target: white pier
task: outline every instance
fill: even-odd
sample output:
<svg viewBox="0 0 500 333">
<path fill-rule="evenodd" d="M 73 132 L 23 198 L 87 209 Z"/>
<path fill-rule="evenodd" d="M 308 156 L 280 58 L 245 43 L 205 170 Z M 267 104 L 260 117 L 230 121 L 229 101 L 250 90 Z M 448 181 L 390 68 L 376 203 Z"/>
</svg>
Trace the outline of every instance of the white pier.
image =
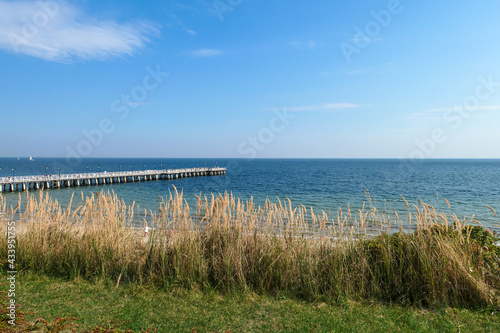
<svg viewBox="0 0 500 333">
<path fill-rule="evenodd" d="M 116 172 L 87 173 L 71 174 L 51 175 L 0 177 L 0 192 L 8 192 L 32 190 L 58 188 L 89 185 L 99 185 L 119 183 L 159 180 L 165 180 L 189 177 L 224 175 L 226 172 L 226 168 L 216 167 L 206 167 L 202 168 L 167 169 L 159 170 L 130 171 Z"/>
</svg>

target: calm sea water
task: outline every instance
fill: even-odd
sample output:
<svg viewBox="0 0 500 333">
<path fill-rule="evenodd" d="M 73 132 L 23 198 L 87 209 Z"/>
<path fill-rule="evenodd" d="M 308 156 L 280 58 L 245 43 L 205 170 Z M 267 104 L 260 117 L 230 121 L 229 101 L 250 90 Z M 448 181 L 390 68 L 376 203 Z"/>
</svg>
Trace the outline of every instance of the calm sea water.
<svg viewBox="0 0 500 333">
<path fill-rule="evenodd" d="M 33 162 L 27 158 L 0 158 L 0 176 L 46 174 L 62 173 L 152 169 L 205 166 L 221 166 L 229 168 L 225 176 L 189 178 L 135 183 L 114 184 L 96 187 L 85 186 L 50 190 L 50 194 L 64 204 L 68 201 L 72 193 L 111 190 L 128 203 L 136 202 L 141 208 L 158 210 L 158 196 L 167 196 L 174 184 L 179 190 L 183 190 L 188 201 L 195 202 L 194 194 L 231 192 L 242 199 L 253 198 L 259 205 L 268 197 L 272 200 L 290 198 L 293 204 L 302 204 L 315 209 L 335 212 L 340 207 L 345 208 L 348 202 L 354 210 L 367 201 L 365 190 L 369 191 L 378 209 L 405 211 L 405 205 L 400 195 L 404 196 L 410 203 L 416 203 L 420 199 L 449 213 L 444 197 L 452 204 L 452 211 L 460 217 L 473 215 L 486 226 L 500 232 L 499 219 L 486 206 L 490 206 L 500 213 L 500 160 L 428 160 L 414 163 L 383 159 L 262 159 L 250 160 L 239 159 L 88 159 L 69 165 L 65 159 L 45 158 L 34 158 Z M 18 193 L 3 193 L 10 203 L 17 202 Z"/>
</svg>

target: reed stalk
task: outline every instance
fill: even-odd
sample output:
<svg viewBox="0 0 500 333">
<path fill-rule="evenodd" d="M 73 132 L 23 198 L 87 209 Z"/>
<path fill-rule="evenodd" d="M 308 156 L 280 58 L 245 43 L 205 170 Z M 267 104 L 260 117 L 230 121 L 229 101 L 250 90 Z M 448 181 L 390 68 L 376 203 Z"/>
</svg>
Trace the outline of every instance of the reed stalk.
<svg viewBox="0 0 500 333">
<path fill-rule="evenodd" d="M 265 202 L 262 206 L 255 205 L 252 198 L 244 201 L 227 193 L 208 196 L 198 194 L 195 207 L 189 206 L 182 193 L 175 188 L 168 196 L 160 198 L 158 211 L 149 211 L 142 223 L 152 227 L 147 234 L 136 223 L 138 209 L 135 205 L 127 206 L 116 194 L 103 192 L 80 198 L 79 202 L 63 207 L 45 191 L 20 197 L 18 207 L 8 207 L 0 194 L 0 211 L 5 219 L 13 219 L 17 213 L 23 228 L 17 234 L 17 264 L 20 270 L 30 270 L 64 278 L 108 279 L 117 284 L 134 282 L 169 288 L 180 287 L 227 291 L 248 290 L 261 293 L 283 294 L 308 300 L 325 299 L 368 299 L 405 304 L 461 306 L 498 306 L 500 287 L 500 249 L 488 237 L 496 238 L 473 218 L 460 220 L 456 215 L 449 216 L 426 203 L 410 204 L 403 198 L 409 214 L 402 220 L 397 213 L 386 213 L 377 209 L 371 201 L 354 213 L 349 204 L 345 215 L 341 208 L 333 216 L 325 212 L 316 212 L 301 205 L 295 207 L 289 199 Z M 2 236 L 0 252 L 6 258 L 7 240 Z M 0 226 L 6 235 L 6 223 L 1 223 Z"/>
</svg>

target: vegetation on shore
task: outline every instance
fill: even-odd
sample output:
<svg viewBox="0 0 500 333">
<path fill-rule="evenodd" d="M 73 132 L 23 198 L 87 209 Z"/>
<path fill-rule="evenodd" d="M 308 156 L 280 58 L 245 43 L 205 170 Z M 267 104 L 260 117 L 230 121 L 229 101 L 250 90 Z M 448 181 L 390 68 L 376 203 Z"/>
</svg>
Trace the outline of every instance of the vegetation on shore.
<svg viewBox="0 0 500 333">
<path fill-rule="evenodd" d="M 77 280 L 106 281 L 116 287 L 133 285 L 156 289 L 196 291 L 264 295 L 289 298 L 310 303 L 369 302 L 377 302 L 422 307 L 451 307 L 473 309 L 498 309 L 500 294 L 500 249 L 495 243 L 499 239 L 472 218 L 467 220 L 444 214 L 428 204 L 407 205 L 408 215 L 403 218 L 380 211 L 373 207 L 351 212 L 349 206 L 344 213 L 340 208 L 335 218 L 323 213 L 317 214 L 303 206 L 293 207 L 290 201 L 267 202 L 262 206 L 255 206 L 252 200 L 243 202 L 229 194 L 207 197 L 200 195 L 196 206 L 191 208 L 176 189 L 169 197 L 161 199 L 158 212 L 148 212 L 151 231 L 147 234 L 140 230 L 131 228 L 135 211 L 111 193 L 102 193 L 86 197 L 73 209 L 71 202 L 65 209 L 41 191 L 38 196 L 28 195 L 19 219 L 28 222 L 17 232 L 16 263 L 18 270 L 73 281 Z M 0 210 L 4 215 L 13 217 L 19 207 L 8 209 L 0 195 Z M 0 253 L 7 258 L 7 240 L 0 237 Z M 6 235 L 6 222 L 0 227 Z M 399 231 L 394 233 L 395 225 Z"/>
<path fill-rule="evenodd" d="M 339 210 L 336 219 L 309 211 L 303 206 L 294 209 L 289 201 L 274 203 L 267 201 L 263 207 L 256 207 L 251 200 L 244 203 L 231 195 L 212 196 L 210 200 L 199 195 L 197 207 L 189 208 L 182 195 L 176 191 L 160 203 L 159 213 L 150 213 L 153 228 L 147 238 L 127 227 L 133 218 L 133 207 L 129 207 L 114 194 L 102 193 L 81 199 L 81 203 L 73 211 L 70 204 L 65 210 L 42 191 L 38 196 L 27 196 L 26 208 L 19 218 L 27 222 L 24 232 L 17 234 L 16 259 L 18 268 L 64 278 L 109 279 L 118 284 L 131 281 L 162 287 L 182 286 L 188 288 L 211 289 L 223 291 L 240 290 L 291 296 L 306 300 L 350 298 L 417 305 L 438 305 L 468 307 L 484 307 L 498 304 L 500 285 L 500 250 L 494 243 L 494 235 L 469 221 L 447 216 L 424 203 L 412 208 L 404 222 L 396 215 L 392 218 L 374 208 L 355 212 Z M 385 233 L 373 238 L 367 236 L 368 230 L 390 231 L 389 225 L 399 225 L 401 232 L 389 235 Z M 0 238 L 0 253 L 6 258 L 7 238 Z M 411 227 L 413 232 L 403 232 Z"/>
</svg>

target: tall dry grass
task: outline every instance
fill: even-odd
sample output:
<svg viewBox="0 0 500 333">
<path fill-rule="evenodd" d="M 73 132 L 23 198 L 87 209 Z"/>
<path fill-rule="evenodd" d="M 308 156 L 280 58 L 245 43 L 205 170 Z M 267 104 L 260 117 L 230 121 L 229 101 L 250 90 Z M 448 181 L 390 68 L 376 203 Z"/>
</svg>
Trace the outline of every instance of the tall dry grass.
<svg viewBox="0 0 500 333">
<path fill-rule="evenodd" d="M 477 306 L 499 305 L 500 277 L 500 251 L 489 239 L 490 233 L 479 227 L 474 227 L 474 218 L 466 220 L 447 215 L 424 202 L 414 205 L 407 203 L 408 216 L 391 215 L 381 212 L 371 205 L 355 211 L 339 209 L 333 218 L 324 212 L 317 213 L 303 206 L 294 207 L 289 200 L 273 202 L 267 200 L 263 206 L 255 205 L 252 199 L 244 202 L 228 193 L 207 197 L 199 194 L 195 207 L 191 207 L 175 187 L 169 197 L 162 198 L 157 212 L 147 212 L 149 225 L 153 228 L 147 236 L 141 229 L 131 228 L 137 216 L 134 206 L 128 206 L 113 193 L 103 193 L 79 198 L 80 203 L 63 208 L 42 191 L 37 195 L 27 195 L 16 208 L 8 208 L 0 195 L 0 208 L 5 217 L 19 214 L 19 219 L 26 222 L 17 237 L 17 269 L 36 271 L 67 278 L 110 279 L 115 283 L 138 282 L 163 287 L 177 286 L 227 291 L 247 290 L 299 297 L 307 300 L 351 298 L 424 305 Z M 6 257 L 7 239 L 2 237 L 0 252 Z M 25 208 L 20 214 L 18 209 L 22 204 Z M 1 226 L 6 231 L 6 222 Z"/>
</svg>

